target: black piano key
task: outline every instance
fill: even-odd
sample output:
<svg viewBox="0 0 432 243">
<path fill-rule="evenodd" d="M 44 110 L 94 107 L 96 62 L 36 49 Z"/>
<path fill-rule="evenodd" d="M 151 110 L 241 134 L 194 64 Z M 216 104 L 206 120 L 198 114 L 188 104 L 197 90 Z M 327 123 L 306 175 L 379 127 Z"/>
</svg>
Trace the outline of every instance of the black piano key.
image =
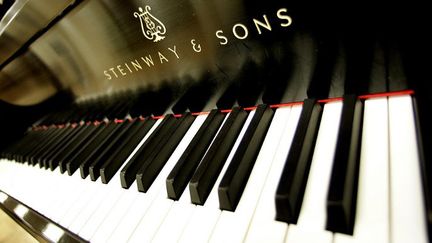
<svg viewBox="0 0 432 243">
<path fill-rule="evenodd" d="M 27 149 L 22 153 L 18 155 L 13 157 L 16 161 L 23 162 L 28 162 L 30 165 L 31 163 L 29 160 L 31 156 L 37 153 L 41 147 L 46 146 L 47 146 L 50 141 L 53 137 L 59 135 L 57 134 L 63 131 L 57 128 L 51 127 L 42 134 L 36 138 L 33 144 L 30 149 Z"/>
<path fill-rule="evenodd" d="M 247 117 L 247 112 L 236 106 L 232 111 L 213 142 L 191 179 L 189 187 L 192 203 L 200 205 L 204 204 L 224 164 L 240 132 Z"/>
<path fill-rule="evenodd" d="M 179 200 L 180 197 L 187 185 L 202 158 L 215 135 L 222 123 L 226 115 L 216 110 L 212 110 L 178 161 L 166 179 L 166 185 L 168 198 L 175 200 Z"/>
<path fill-rule="evenodd" d="M 425 204 L 425 212 L 426 210 L 425 218 L 427 225 L 429 238 L 432 238 L 432 176 L 430 172 L 431 170 L 431 152 L 428 148 L 431 143 L 432 145 L 432 130 L 430 126 L 432 120 L 429 115 L 431 102 L 430 97 L 425 98 L 420 96 L 413 99 L 414 103 L 414 107 L 416 122 L 417 138 L 419 150 L 419 158 L 421 167 L 421 171 Z"/>
<path fill-rule="evenodd" d="M 151 149 L 144 153 L 140 153 L 138 156 L 133 158 L 139 165 L 138 169 L 135 173 L 135 178 L 137 182 L 138 191 L 143 192 L 147 191 L 144 184 L 145 183 L 149 183 L 145 181 L 143 182 L 140 181 L 145 179 L 142 175 L 148 169 L 152 162 L 161 151 L 164 147 L 171 139 L 176 130 L 178 129 L 182 121 L 184 120 L 185 116 L 181 116 L 183 117 L 179 119 L 174 118 L 172 123 L 166 126 L 155 139 L 152 145 Z"/>
<path fill-rule="evenodd" d="M 55 128 L 58 130 L 57 133 L 50 136 L 49 140 L 47 140 L 46 144 L 40 147 L 37 152 L 32 155 L 28 157 L 29 162 L 34 165 L 38 163 L 41 158 L 50 152 L 57 145 L 59 141 L 62 141 L 64 137 L 68 136 L 73 129 L 75 129 L 70 126 L 66 127 L 58 128 Z"/>
<path fill-rule="evenodd" d="M 25 148 L 21 149 L 16 149 L 12 151 L 7 154 L 7 158 L 10 160 L 13 160 L 17 162 L 21 163 L 25 162 L 23 160 L 24 155 L 35 149 L 35 146 L 41 143 L 37 143 L 37 141 L 41 140 L 41 136 L 42 137 L 46 134 L 52 132 L 52 130 L 48 129 L 44 131 L 39 131 L 42 133 L 34 134 L 34 139 L 29 139 L 31 140 L 27 143 L 26 144 Z M 42 132 L 46 132 L 45 134 Z"/>
<path fill-rule="evenodd" d="M 107 145 L 118 133 L 120 131 L 125 128 L 126 123 L 121 123 L 121 124 L 113 122 L 112 123 L 112 128 L 110 127 L 104 130 L 101 134 L 89 147 L 88 153 L 86 153 L 86 157 L 83 158 L 79 168 L 81 176 L 84 180 L 89 174 L 89 169 L 92 164 L 97 156 L 101 154 L 101 153 Z"/>
<path fill-rule="evenodd" d="M 150 156 L 147 160 L 151 160 L 148 166 L 143 166 L 138 172 L 136 178 L 139 191 L 143 192 L 147 192 L 153 182 L 176 148 L 192 124 L 196 117 L 188 113 L 181 118 L 180 123 L 174 130 L 175 130 L 173 134 L 169 137 L 167 142 L 162 148 L 157 150 L 157 155 L 154 159 Z"/>
<path fill-rule="evenodd" d="M 317 103 L 315 99 L 305 99 L 298 125 L 295 132 L 290 150 L 288 154 L 276 192 L 276 220 L 292 223 L 296 223 L 298 218 L 303 198 L 312 158 L 319 126 L 322 110 L 321 105 Z"/>
<path fill-rule="evenodd" d="M 73 175 L 74 172 L 80 167 L 84 160 L 86 160 L 95 150 L 109 133 L 114 129 L 116 125 L 115 123 L 111 123 L 107 124 L 103 123 L 98 125 L 98 127 L 97 131 L 82 147 L 75 155 L 66 162 L 66 169 L 68 173 L 68 175 Z"/>
<path fill-rule="evenodd" d="M 53 161 L 49 161 L 49 165 L 51 170 L 55 169 L 55 166 L 59 166 L 61 173 L 63 173 L 67 170 L 66 165 L 67 161 L 80 151 L 79 148 L 89 140 L 90 136 L 94 135 L 97 131 L 99 127 L 93 124 L 88 124 L 84 126 L 87 126 L 86 131 L 84 132 L 73 141 L 71 145 L 60 154 Z"/>
<path fill-rule="evenodd" d="M 430 149 L 432 142 L 432 119 L 430 113 L 432 102 L 432 83 L 424 79 L 430 76 L 430 57 L 432 52 L 430 35 L 422 36 L 422 40 L 413 39 L 402 34 L 396 29 L 396 39 L 405 38 L 403 41 L 399 40 L 401 48 L 401 58 L 400 63 L 393 63 L 390 59 L 388 81 L 389 81 L 390 91 L 396 91 L 410 87 L 415 92 L 413 101 L 415 114 L 418 146 L 419 150 L 419 158 L 420 162 L 424 197 L 425 215 L 429 239 L 432 239 L 432 150 Z"/>
<path fill-rule="evenodd" d="M 344 98 L 341 119 L 336 147 L 332 173 L 330 183 L 327 201 L 327 229 L 331 231 L 349 234 L 352 234 L 354 225 L 356 204 L 360 152 L 363 109 L 363 103 L 354 95 L 346 95 Z"/>
<path fill-rule="evenodd" d="M 52 147 L 53 149 L 59 141 L 62 141 L 62 139 L 70 134 L 74 128 L 73 129 L 70 125 L 69 127 L 57 128 L 58 132 L 52 136 L 50 136 L 50 138 L 45 145 L 40 147 L 37 152 L 32 155 L 29 155 L 27 158 L 30 163 L 34 165 L 39 162 L 38 161 L 38 160 L 51 151 Z"/>
<path fill-rule="evenodd" d="M 95 159 L 94 159 L 89 168 L 89 171 L 90 177 L 92 181 L 96 181 L 100 174 L 100 169 L 101 167 L 108 158 L 116 155 L 112 153 L 116 147 L 120 147 L 124 141 L 123 142 L 124 137 L 133 126 L 134 123 L 130 121 L 125 121 L 119 128 L 119 130 L 117 134 L 111 137 L 107 143 L 100 148 L 103 149 Z"/>
<path fill-rule="evenodd" d="M 432 166 L 432 150 L 430 149 L 432 142 L 432 121 L 430 113 L 432 102 L 432 87 L 431 82 L 426 81 L 425 77 L 430 77 L 430 71 L 432 49 L 430 45 L 431 41 L 430 35 L 421 35 L 421 38 L 409 38 L 417 32 L 409 28 L 410 36 L 400 32 L 399 28 L 395 29 L 391 40 L 396 40 L 401 51 L 399 60 L 391 57 L 399 54 L 390 54 L 388 77 L 390 91 L 396 91 L 408 88 L 414 90 L 414 107 L 416 121 L 417 139 L 418 144 L 424 197 L 425 215 L 425 220 L 427 227 L 429 239 L 432 239 Z M 423 8 L 427 12 L 427 8 Z"/>
<path fill-rule="evenodd" d="M 51 133 L 53 131 L 50 129 L 47 130 L 31 131 L 28 132 L 24 138 L 16 143 L 11 147 L 7 149 L 6 148 L 5 157 L 6 158 L 10 160 L 14 160 L 18 162 L 17 160 L 18 156 L 23 154 L 34 148 L 39 142 L 42 138 L 42 137 L 47 135 Z"/>
<path fill-rule="evenodd" d="M 432 103 L 430 93 L 423 91 L 427 97 L 419 97 L 424 94 L 419 93 L 419 96 L 414 100 L 416 104 L 415 106 L 416 112 L 417 134 L 417 138 L 419 146 L 419 156 L 420 160 L 422 177 L 423 189 L 425 204 L 425 219 L 427 223 L 428 233 L 429 239 L 432 239 L 432 173 L 431 175 L 432 167 L 431 158 L 432 156 L 430 146 L 432 143 L 432 132 L 430 124 L 432 124 L 432 120 L 430 114 L 430 108 Z"/>
<path fill-rule="evenodd" d="M 46 130 L 29 131 L 24 138 L 17 143 L 15 143 L 13 147 L 9 150 L 7 154 L 7 158 L 11 160 L 16 158 L 15 154 L 16 155 L 21 155 L 24 153 L 26 153 L 32 149 L 41 142 L 43 138 L 48 136 L 52 133 L 54 129 L 44 129 Z"/>
<path fill-rule="evenodd" d="M 57 166 L 59 162 L 59 157 L 70 150 L 70 146 L 75 143 L 76 140 L 81 138 L 82 134 L 86 134 L 88 126 L 84 125 L 83 125 L 79 127 L 78 126 L 77 130 L 74 135 L 69 137 L 70 138 L 66 138 L 62 145 L 58 147 L 56 151 L 50 155 L 48 155 L 44 160 L 43 158 L 43 163 L 45 168 L 49 168 L 53 171 Z"/>
<path fill-rule="evenodd" d="M 156 121 L 153 119 L 147 119 L 144 121 L 137 121 L 134 127 L 130 130 L 125 138 L 125 144 L 118 147 L 113 153 L 113 157 L 107 159 L 107 161 L 101 166 L 100 171 L 101 181 L 106 184 L 110 181 L 115 174 L 120 168 L 136 147 L 152 127 Z"/>
<path fill-rule="evenodd" d="M 102 124 L 93 124 L 95 127 L 95 131 L 85 140 L 67 157 L 59 161 L 59 168 L 61 173 L 63 173 L 69 170 L 71 171 L 71 173 L 75 172 L 77 168 L 79 168 L 80 161 L 76 160 L 76 159 L 92 142 L 98 135 L 102 132 L 106 125 L 105 123 L 100 123 Z M 67 168 L 70 167 L 70 169 Z"/>
<path fill-rule="evenodd" d="M 150 155 L 158 144 L 167 136 L 169 136 L 171 131 L 171 127 L 174 126 L 177 121 L 175 117 L 171 114 L 165 116 L 163 120 L 148 138 L 135 154 L 129 161 L 122 169 L 120 173 L 120 178 L 122 187 L 126 189 L 130 187 L 133 182 L 136 178 L 136 174 L 142 165 L 142 161 Z"/>
<path fill-rule="evenodd" d="M 11 160 L 12 154 L 15 154 L 20 151 L 31 146 L 37 135 L 41 135 L 39 134 L 43 131 L 32 131 L 34 130 L 26 132 L 21 139 L 19 139 L 1 151 L 1 158 L 5 158 Z"/>
<path fill-rule="evenodd" d="M 254 165 L 264 139 L 269 127 L 274 114 L 273 110 L 266 105 L 259 105 L 255 112 L 250 124 L 247 129 L 242 140 L 237 149 L 232 160 L 229 165 L 225 174 L 224 175 L 218 188 L 218 192 L 220 209 L 224 210 L 233 211 L 235 210 L 243 192 L 250 174 Z"/>
<path fill-rule="evenodd" d="M 63 150 L 65 145 L 71 140 L 73 140 L 74 137 L 81 132 L 84 127 L 82 126 L 75 126 L 77 127 L 73 127 L 70 133 L 58 140 L 48 153 L 44 154 L 41 158 L 38 159 L 38 162 L 41 167 L 48 168 L 48 160 L 50 159 L 59 152 Z"/>
</svg>

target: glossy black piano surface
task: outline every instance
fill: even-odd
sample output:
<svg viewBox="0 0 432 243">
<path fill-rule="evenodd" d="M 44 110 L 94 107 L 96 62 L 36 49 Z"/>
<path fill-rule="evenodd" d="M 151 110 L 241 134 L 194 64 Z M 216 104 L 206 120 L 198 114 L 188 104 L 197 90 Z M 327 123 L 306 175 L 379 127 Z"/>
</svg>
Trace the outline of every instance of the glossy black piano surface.
<svg viewBox="0 0 432 243">
<path fill-rule="evenodd" d="M 279 222 L 297 224 L 306 188 L 315 146 L 319 144 L 320 124 L 335 102 L 341 102 L 339 133 L 335 138 L 335 168 L 328 180 L 329 185 L 327 231 L 336 234 L 353 235 L 355 230 L 357 187 L 362 168 L 360 164 L 363 125 L 367 123 L 369 109 L 365 101 L 403 95 L 413 105 L 416 139 L 425 209 L 424 225 L 431 233 L 430 162 L 429 141 L 431 137 L 429 112 L 431 103 L 430 66 L 431 50 L 426 8 L 412 3 L 315 3 L 310 1 L 186 0 L 129 0 L 125 1 L 105 0 L 17 1 L 5 12 L 6 6 L 0 12 L 5 15 L 0 23 L 0 120 L 2 163 L 15 161 L 61 172 L 64 176 L 76 174 L 90 182 L 111 185 L 114 180 L 129 190 L 136 190 L 130 185 L 137 183 L 139 191 L 147 193 L 169 159 L 203 114 L 207 117 L 185 151 L 178 156 L 178 163 L 167 177 L 167 197 L 182 202 L 181 194 L 190 190 L 192 203 L 203 206 L 211 191 L 238 136 L 243 137 L 239 141 L 218 191 L 221 209 L 235 212 L 253 170 L 255 163 L 259 164 L 261 147 L 266 148 L 266 136 L 277 136 L 271 131 L 280 117 L 279 109 L 303 104 L 303 110 L 297 114 L 298 126 L 292 133 L 293 145 L 284 157 L 285 164 L 278 175 L 283 175 L 273 196 Z M 51 219 L 53 224 L 68 232 L 62 240 L 82 240 L 109 239 L 72 230 L 71 213 L 65 213 L 65 219 Z M 31 214 L 47 225 L 50 217 L 36 210 Z M 11 198 L 1 207 L 10 211 L 17 202 Z M 245 120 L 252 123 L 241 132 Z M 136 147 L 137 153 L 126 160 Z M 44 231 L 40 227 L 29 231 Z"/>
</svg>

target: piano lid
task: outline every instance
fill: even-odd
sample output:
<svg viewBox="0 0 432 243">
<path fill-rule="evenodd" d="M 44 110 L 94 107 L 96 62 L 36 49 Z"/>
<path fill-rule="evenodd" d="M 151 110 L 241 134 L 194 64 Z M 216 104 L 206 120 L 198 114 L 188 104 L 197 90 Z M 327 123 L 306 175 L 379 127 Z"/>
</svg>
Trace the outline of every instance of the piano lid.
<svg viewBox="0 0 432 243">
<path fill-rule="evenodd" d="M 56 82 L 42 62 L 31 52 L 27 50 L 28 45 L 32 43 L 53 20 L 59 16 L 75 0 L 50 0 L 46 1 L 24 0 L 6 0 L 0 6 L 0 93 L 0 99 L 13 104 L 22 105 L 29 105 L 38 103 L 57 92 Z"/>
<path fill-rule="evenodd" d="M 219 0 L 205 1 L 185 0 L 177 1 L 161 0 L 156 2 L 139 0 L 121 1 L 96 0 L 82 2 L 56 24 L 33 42 L 24 53 L 5 65 L 0 72 L 0 83 L 4 87 L 10 87 L 12 83 L 22 83 L 21 79 L 30 80 L 42 88 L 47 95 L 56 89 L 71 89 L 78 98 L 83 99 L 100 94 L 114 93 L 123 90 L 133 90 L 139 87 L 147 89 L 157 89 L 161 85 L 176 83 L 181 84 L 209 75 L 221 82 L 225 80 L 233 80 L 244 65 L 250 63 L 263 68 L 269 60 L 282 60 L 291 54 L 289 40 L 297 37 L 297 43 L 304 43 L 305 54 L 297 54 L 296 62 L 309 63 L 305 74 L 300 75 L 308 80 L 308 71 L 312 70 L 314 44 L 311 35 L 303 31 L 300 19 L 295 17 L 302 9 L 290 4 L 278 1 L 268 1 L 264 4 L 241 0 Z M 29 104 L 37 99 L 29 98 L 27 93 L 20 97 L 17 92 L 7 91 L 0 94 L 1 99 L 18 104 Z"/>
</svg>

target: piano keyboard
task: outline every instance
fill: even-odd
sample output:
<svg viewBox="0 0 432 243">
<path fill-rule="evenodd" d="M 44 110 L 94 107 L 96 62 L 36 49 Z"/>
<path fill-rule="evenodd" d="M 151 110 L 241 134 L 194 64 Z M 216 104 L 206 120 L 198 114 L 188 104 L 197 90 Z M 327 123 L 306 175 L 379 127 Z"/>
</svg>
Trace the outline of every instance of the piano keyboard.
<svg viewBox="0 0 432 243">
<path fill-rule="evenodd" d="M 15 199 L 19 201 L 12 210 L 25 221 L 28 213 L 39 214 L 51 220 L 41 232 L 51 241 L 130 242 L 405 242 L 428 242 L 423 190 L 412 99 L 408 92 L 359 99 L 351 96 L 325 101 L 308 99 L 303 102 L 276 106 L 260 105 L 252 108 L 224 110 L 128 120 L 118 120 L 105 123 L 44 127 L 40 126 L 30 131 L 20 140 L 3 151 L 0 163 L 0 203 L 6 206 Z"/>
</svg>

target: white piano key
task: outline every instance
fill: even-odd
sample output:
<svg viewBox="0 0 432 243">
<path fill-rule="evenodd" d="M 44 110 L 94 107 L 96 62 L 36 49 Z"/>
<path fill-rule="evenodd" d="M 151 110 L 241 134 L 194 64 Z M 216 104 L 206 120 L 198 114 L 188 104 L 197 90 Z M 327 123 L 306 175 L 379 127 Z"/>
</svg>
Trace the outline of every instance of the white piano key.
<svg viewBox="0 0 432 243">
<path fill-rule="evenodd" d="M 52 177 L 53 172 L 49 170 L 43 169 L 33 169 L 32 172 L 33 176 L 35 176 L 38 181 L 37 183 L 33 183 L 34 181 L 33 179 L 31 183 L 27 183 L 33 185 L 32 189 L 28 188 L 33 191 L 33 196 L 35 192 L 36 193 L 38 194 L 33 197 L 36 198 L 36 202 L 32 203 L 31 206 L 33 209 L 40 213 L 44 212 L 45 205 L 56 195 L 48 195 L 49 193 L 49 189 L 53 189 L 49 185 L 55 184 Z M 34 175 L 37 174 L 37 177 Z"/>
<path fill-rule="evenodd" d="M 222 211 L 218 221 L 212 233 L 210 241 L 213 242 L 242 242 L 245 238 L 247 231 L 258 201 L 273 159 L 273 156 L 277 149 L 275 145 L 279 140 L 282 128 L 280 127 L 278 122 L 272 122 L 267 133 L 245 188 L 235 212 L 226 211 Z M 277 119 L 282 109 L 279 109 Z"/>
<path fill-rule="evenodd" d="M 18 172 L 20 176 L 18 178 L 14 179 L 18 194 L 16 195 L 20 198 L 19 200 L 23 203 L 29 205 L 33 203 L 34 199 L 31 194 L 35 193 L 35 192 L 33 187 L 39 182 L 37 174 L 33 173 L 30 167 L 23 166 L 22 164 L 17 164 L 18 166 Z M 28 179 L 29 180 L 34 181 L 33 183 L 27 185 L 25 185 Z"/>
<path fill-rule="evenodd" d="M 64 199 L 59 203 L 59 207 L 57 207 L 53 213 L 52 218 L 55 222 L 60 223 L 61 220 L 67 212 L 73 205 L 85 189 L 85 184 L 83 180 L 78 172 L 69 177 L 65 175 L 64 178 L 65 186 L 58 196 Z"/>
<path fill-rule="evenodd" d="M 49 218 L 50 213 L 52 209 L 53 202 L 55 202 L 57 198 L 57 196 L 62 189 L 61 187 L 62 183 L 61 182 L 62 178 L 59 178 L 63 175 L 61 175 L 59 167 L 58 167 L 53 171 L 49 171 L 48 174 L 42 177 L 44 181 L 42 182 L 44 185 L 44 189 L 41 193 L 40 198 L 44 198 L 44 203 L 41 209 L 41 213 L 44 215 Z"/>
<path fill-rule="evenodd" d="M 150 204 L 139 223 L 136 227 L 133 233 L 128 242 L 150 242 L 153 236 L 157 230 L 159 226 L 163 221 L 169 210 L 173 201 L 173 200 L 166 198 L 166 194 L 162 186 L 158 193 L 158 194 Z"/>
<path fill-rule="evenodd" d="M 229 164 L 233 157 L 255 113 L 255 111 L 251 111 L 248 116 L 235 142 L 219 175 L 203 207 L 197 205 L 191 218 L 188 225 L 186 227 L 179 240 L 181 242 L 207 242 L 219 218 L 221 211 L 219 208 L 218 191 L 218 186 L 229 165 Z"/>
<path fill-rule="evenodd" d="M 109 192 L 110 187 L 108 185 L 100 183 L 95 183 L 95 186 L 97 189 L 95 194 L 90 196 L 89 200 L 85 208 L 82 209 L 77 215 L 69 226 L 67 226 L 68 229 L 77 234 L 79 233 L 84 226 L 93 213 L 94 213 L 102 202 L 104 198 Z M 120 182 L 116 181 L 112 183 L 118 183 Z"/>
<path fill-rule="evenodd" d="M 26 199 L 26 192 L 25 188 L 23 184 L 23 178 L 15 176 L 16 177 L 12 176 L 11 178 L 10 189 L 11 196 L 20 201 L 24 203 L 28 203 Z M 16 175 L 23 175 L 27 174 L 26 168 L 21 164 L 15 163 L 15 166 L 11 166 L 12 171 L 10 171 Z"/>
<path fill-rule="evenodd" d="M 7 180 L 11 180 L 10 181 L 9 185 L 13 188 L 10 194 L 11 196 L 32 207 L 32 209 L 46 216 L 46 213 L 43 213 L 43 209 L 45 205 L 55 196 L 51 195 L 48 197 L 44 196 L 51 183 L 50 178 L 51 171 L 44 170 L 37 167 L 30 166 L 14 162 L 7 161 L 8 167 L 13 168 L 10 172 L 12 176 Z"/>
<path fill-rule="evenodd" d="M 20 175 L 20 174 L 24 167 L 20 164 L 13 162 L 9 162 L 8 164 L 7 162 L 8 174 L 8 181 L 7 185 L 8 187 L 6 191 L 8 194 L 16 199 L 20 200 L 20 190 L 17 190 L 18 185 L 17 182 L 19 179 L 19 177 L 13 175 Z"/>
<path fill-rule="evenodd" d="M 276 221 L 275 218 L 276 212 L 274 199 L 281 172 L 283 169 L 288 152 L 291 145 L 300 116 L 302 108 L 299 104 L 290 108 L 280 108 L 279 110 L 284 109 L 283 112 L 286 113 L 284 121 L 285 125 L 281 130 L 281 136 L 279 141 L 275 143 L 277 149 L 274 155 L 271 167 L 262 192 L 256 209 L 249 227 L 245 241 L 248 242 L 284 242 L 285 237 L 288 226 L 285 222 Z"/>
<path fill-rule="evenodd" d="M 334 154 L 336 146 L 338 132 L 342 107 L 342 101 L 337 101 L 325 104 L 320 124 L 313 156 L 304 196 L 298 221 L 296 225 L 289 225 L 286 238 L 286 242 L 332 242 L 333 236 L 332 232 L 326 231 L 326 205 L 328 188 L 332 169 Z"/>
<path fill-rule="evenodd" d="M 26 188 L 25 183 L 26 182 L 23 178 L 19 177 L 13 177 L 14 188 L 15 192 L 18 197 L 19 198 L 17 199 L 26 204 L 30 204 L 32 202 L 29 202 Z M 25 167 L 25 165 L 21 164 L 16 164 L 18 165 L 17 172 L 21 175 L 27 175 L 29 172 L 29 168 Z M 29 177 L 33 179 L 33 176 L 27 176 Z"/>
<path fill-rule="evenodd" d="M 114 178 L 119 178 L 119 176 L 121 169 L 114 175 L 113 179 L 106 185 L 103 185 L 99 183 L 99 187 L 102 188 L 102 193 L 97 193 L 90 204 L 77 216 L 77 220 L 72 223 L 71 228 L 75 228 L 80 230 L 74 232 L 88 241 L 94 234 L 111 209 L 120 198 L 122 194 L 127 190 L 121 188 L 119 181 L 117 181 Z M 160 118 L 152 127 L 137 146 L 131 154 L 123 164 L 127 164 L 128 160 L 137 152 L 140 147 L 145 141 L 153 132 L 156 128 L 161 122 Z"/>
<path fill-rule="evenodd" d="M 18 199 L 16 195 L 14 181 L 15 183 L 14 176 L 11 175 L 18 175 L 15 173 L 19 173 L 18 168 L 19 170 L 17 163 L 13 161 L 3 160 L 1 164 L 2 164 L 2 175 L 0 175 L 0 179 L 2 184 L 1 190 L 3 191 L 10 196 L 15 198 Z"/>
<path fill-rule="evenodd" d="M 139 191 L 134 193 L 125 193 L 123 196 L 111 211 L 109 215 L 105 219 L 104 221 L 98 229 L 96 233 L 91 240 L 93 242 L 106 242 L 108 238 L 109 238 L 123 216 L 136 198 Z M 207 116 L 201 116 L 197 117 L 183 138 L 179 144 L 179 147 L 189 144 L 193 137 L 196 133 L 204 121 Z M 153 185 L 157 187 L 160 185 L 155 185 L 156 179 Z M 134 190 L 134 186 L 132 190 Z"/>
<path fill-rule="evenodd" d="M 55 176 L 57 180 L 56 182 L 59 186 L 59 190 L 55 191 L 56 197 L 52 201 L 48 203 L 50 209 L 48 213 L 48 217 L 54 221 L 61 218 L 61 217 L 67 208 L 66 209 L 67 201 L 72 196 L 70 195 L 73 191 L 73 185 L 72 181 L 76 180 L 80 180 L 79 176 L 78 174 L 74 176 L 74 177 L 63 174 L 58 174 Z"/>
<path fill-rule="evenodd" d="M 12 175 L 14 175 L 15 170 L 13 166 L 15 163 L 15 162 L 4 160 L 0 163 L 0 164 L 2 167 L 1 171 L 2 173 L 0 177 L 1 189 L 3 191 L 7 194 L 11 196 L 13 196 L 13 184 Z"/>
<path fill-rule="evenodd" d="M 180 237 L 179 242 L 184 242 L 184 243 L 188 242 L 193 243 L 203 242 L 207 242 L 216 223 L 220 215 L 221 210 L 217 208 L 211 208 L 206 206 L 196 205 L 193 213 L 187 224 L 184 229 Z"/>
<path fill-rule="evenodd" d="M 113 232 L 119 221 L 124 213 L 130 206 L 134 201 L 137 196 L 138 192 L 135 191 L 135 193 L 127 193 L 129 192 L 124 193 L 120 199 L 114 207 L 109 213 L 109 214 L 103 221 L 100 227 L 98 227 L 97 231 L 93 237 L 91 238 L 91 242 L 105 242 L 110 236 Z"/>
<path fill-rule="evenodd" d="M 81 217 L 77 215 L 77 217 L 85 221 L 81 228 L 77 233 L 80 236 L 87 240 L 90 240 L 102 222 L 111 210 L 111 209 L 115 204 L 127 190 L 120 187 L 119 181 L 112 180 L 106 185 L 99 183 L 98 186 L 102 192 L 92 199 L 93 203 L 90 204 L 81 212 L 86 214 Z M 115 173 L 115 177 L 119 177 L 119 172 Z M 88 207 L 90 210 L 86 210 Z"/>
<path fill-rule="evenodd" d="M 356 215 L 354 231 L 352 236 L 344 234 L 335 234 L 335 243 L 354 242 L 380 242 L 385 243 L 389 241 L 389 172 L 388 117 L 388 107 L 387 98 L 365 100 L 363 128 L 360 163 L 359 180 Z"/>
<path fill-rule="evenodd" d="M 404 242 L 428 242 L 425 214 L 424 201 L 422 190 L 419 156 L 418 152 L 412 100 L 410 96 L 402 96 L 398 97 L 389 97 L 389 127 L 390 149 L 390 217 L 390 241 L 395 243 Z"/>
<path fill-rule="evenodd" d="M 7 191 L 10 183 L 9 176 L 10 176 L 9 169 L 9 163 L 13 163 L 11 162 L 10 162 L 5 159 L 0 159 L 0 190 L 2 190 L 4 192 L 8 193 Z"/>
<path fill-rule="evenodd" d="M 158 242 L 162 243 L 169 242 L 176 242 L 181 235 L 185 226 L 186 226 L 192 215 L 196 206 L 190 202 L 190 197 L 189 190 L 185 190 L 181 197 L 179 201 L 174 201 L 168 214 L 162 224 L 159 228 L 155 236 L 152 240 L 152 242 Z"/>
<path fill-rule="evenodd" d="M 157 188 L 152 186 L 147 193 L 138 193 L 133 201 L 131 205 L 123 216 L 120 220 L 116 228 L 112 233 L 107 242 L 117 243 L 115 242 L 126 242 L 134 231 L 142 217 L 147 211 L 152 202 L 157 195 L 161 188 Z M 136 188 L 136 183 L 134 182 L 131 187 Z M 134 194 L 137 192 L 128 192 L 127 193 Z"/>
<path fill-rule="evenodd" d="M 31 190 L 27 191 L 27 189 L 33 189 L 33 185 L 37 184 L 37 180 L 33 183 L 27 186 L 23 185 L 28 181 L 25 179 L 29 179 L 33 180 L 37 178 L 37 174 L 35 175 L 31 173 L 32 171 L 28 169 L 30 168 L 23 166 L 21 163 L 19 167 L 20 169 L 20 178 L 17 180 L 15 180 L 16 185 L 18 188 L 20 194 L 21 200 L 21 202 L 26 203 L 24 204 L 30 205 L 33 203 L 34 199 L 32 194 L 35 193 L 34 190 Z"/>
<path fill-rule="evenodd" d="M 113 207 L 121 197 L 126 190 L 122 188 L 117 185 L 112 184 L 108 185 L 109 189 L 106 194 L 102 201 L 99 205 L 97 209 L 91 216 L 83 228 L 79 231 L 78 235 L 82 237 L 87 240 L 91 239 L 105 218 L 110 212 Z"/>
<path fill-rule="evenodd" d="M 10 162 L 4 159 L 0 159 L 0 203 L 4 203 L 4 202 L 8 197 L 8 192 L 10 177 L 9 168 L 9 164 Z"/>
<path fill-rule="evenodd" d="M 64 206 L 64 204 L 52 204 L 57 200 L 65 200 L 64 191 L 64 187 L 60 187 L 64 184 L 62 178 L 57 178 L 58 175 L 60 175 L 58 167 L 56 170 L 52 171 L 48 169 L 40 168 L 38 164 L 34 166 L 29 165 L 25 164 L 20 164 L 28 170 L 28 174 L 25 178 L 27 185 L 26 189 L 30 191 L 31 194 L 38 194 L 35 196 L 31 196 L 37 200 L 31 203 L 33 209 L 46 216 L 52 219 L 51 215 L 58 216 L 58 214 L 53 213 L 58 206 L 60 205 Z"/>
<path fill-rule="evenodd" d="M 20 176 L 19 178 L 20 190 L 23 194 L 23 198 L 22 202 L 30 206 L 37 211 L 41 211 L 41 209 L 46 202 L 46 198 L 41 198 L 41 193 L 46 187 L 44 184 L 45 179 L 49 179 L 46 176 L 47 170 L 31 167 L 24 165 L 20 164 Z"/>
<path fill-rule="evenodd" d="M 92 182 L 88 176 L 84 181 L 86 185 L 83 191 L 79 194 L 77 199 L 67 211 L 66 213 L 61 219 L 59 224 L 63 226 L 64 227 L 68 227 L 87 204 L 91 197 L 96 192 L 97 188 L 98 188 L 96 183 L 101 183 L 100 178 L 97 182 Z"/>
</svg>

